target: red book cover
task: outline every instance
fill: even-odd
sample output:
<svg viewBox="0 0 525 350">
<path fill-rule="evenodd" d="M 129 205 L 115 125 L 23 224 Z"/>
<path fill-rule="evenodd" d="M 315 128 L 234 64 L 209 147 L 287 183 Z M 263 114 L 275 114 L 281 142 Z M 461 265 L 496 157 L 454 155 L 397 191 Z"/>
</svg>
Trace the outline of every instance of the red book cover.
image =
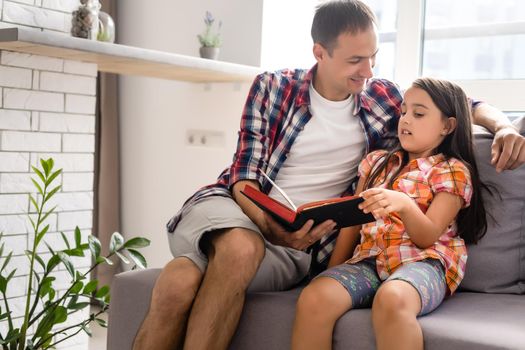
<svg viewBox="0 0 525 350">
<path fill-rule="evenodd" d="M 360 197 L 356 196 L 348 196 L 311 202 L 302 205 L 295 211 L 284 204 L 272 198 L 255 188 L 248 185 L 240 192 L 244 195 L 260 208 L 270 214 L 273 218 L 287 229 L 291 231 L 295 231 L 299 229 L 310 219 L 314 219 L 314 224 L 318 224 L 329 219 L 334 220 L 337 224 L 338 228 L 363 224 L 364 223 L 376 221 L 371 213 L 366 214 L 357 207 L 364 200 Z"/>
</svg>

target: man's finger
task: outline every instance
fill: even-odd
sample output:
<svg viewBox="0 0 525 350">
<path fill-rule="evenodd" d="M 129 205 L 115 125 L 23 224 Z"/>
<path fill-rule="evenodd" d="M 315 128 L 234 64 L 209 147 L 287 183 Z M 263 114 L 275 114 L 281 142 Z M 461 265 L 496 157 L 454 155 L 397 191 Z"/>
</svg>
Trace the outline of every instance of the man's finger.
<svg viewBox="0 0 525 350">
<path fill-rule="evenodd" d="M 500 155 L 496 165 L 496 172 L 500 172 L 506 168 L 513 151 L 514 143 L 515 142 L 504 142 L 503 144 L 503 148 Z"/>
<path fill-rule="evenodd" d="M 498 140 L 494 140 L 491 147 L 491 164 L 495 165 L 497 162 L 499 158 L 501 150 L 501 144 L 499 140 L 498 138 Z"/>
</svg>

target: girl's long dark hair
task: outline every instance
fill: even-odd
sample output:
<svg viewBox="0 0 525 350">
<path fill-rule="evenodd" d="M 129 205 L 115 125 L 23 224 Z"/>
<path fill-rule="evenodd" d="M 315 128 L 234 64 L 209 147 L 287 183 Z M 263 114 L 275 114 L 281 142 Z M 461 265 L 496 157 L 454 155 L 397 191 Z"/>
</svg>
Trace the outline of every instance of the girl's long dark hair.
<svg viewBox="0 0 525 350">
<path fill-rule="evenodd" d="M 423 90 L 429 94 L 432 100 L 442 113 L 443 118 L 456 117 L 456 127 L 453 132 L 447 135 L 435 152 L 442 153 L 448 161 L 452 157 L 461 161 L 469 170 L 472 183 L 472 196 L 470 206 L 460 210 L 456 219 L 459 235 L 467 243 L 476 243 L 485 235 L 487 228 L 487 218 L 482 196 L 482 188 L 492 193 L 488 187 L 481 182 L 474 154 L 472 141 L 471 112 L 470 104 L 463 90 L 457 85 L 448 81 L 429 78 L 421 78 L 414 81 L 412 86 Z M 389 170 L 386 168 L 395 153 L 401 151 L 403 155 L 403 163 L 392 177 L 387 185 L 390 189 L 401 170 L 408 162 L 408 155 L 399 144 L 380 159 L 365 183 L 365 189 L 370 188 L 381 175 L 384 183 Z"/>
</svg>

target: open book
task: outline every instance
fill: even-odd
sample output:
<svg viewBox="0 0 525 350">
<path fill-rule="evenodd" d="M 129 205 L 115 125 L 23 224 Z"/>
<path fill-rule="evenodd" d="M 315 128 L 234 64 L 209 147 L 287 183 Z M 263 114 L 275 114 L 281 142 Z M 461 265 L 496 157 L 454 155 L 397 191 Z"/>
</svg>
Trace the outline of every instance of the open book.
<svg viewBox="0 0 525 350">
<path fill-rule="evenodd" d="M 358 208 L 359 203 L 363 202 L 363 198 L 356 196 L 349 196 L 318 201 L 310 202 L 297 207 L 293 203 L 280 188 L 267 177 L 267 178 L 291 205 L 293 209 L 267 195 L 253 187 L 246 185 L 241 192 L 244 195 L 260 208 L 268 213 L 278 222 L 289 231 L 295 231 L 299 229 L 310 219 L 314 219 L 314 225 L 318 224 L 330 219 L 336 222 L 338 228 L 353 226 L 375 221 L 375 219 L 371 213 L 366 214 Z"/>
</svg>

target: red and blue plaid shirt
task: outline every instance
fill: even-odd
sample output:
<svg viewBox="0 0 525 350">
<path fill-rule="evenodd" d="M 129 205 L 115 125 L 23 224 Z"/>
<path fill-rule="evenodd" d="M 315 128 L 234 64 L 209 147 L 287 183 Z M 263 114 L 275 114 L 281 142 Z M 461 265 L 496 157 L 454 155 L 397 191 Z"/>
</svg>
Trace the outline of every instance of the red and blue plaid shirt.
<svg viewBox="0 0 525 350">
<path fill-rule="evenodd" d="M 264 171 L 270 178 L 275 179 L 295 140 L 311 117 L 309 89 L 316 70 L 315 66 L 309 70 L 286 70 L 261 74 L 256 77 L 250 90 L 242 115 L 237 148 L 232 165 L 221 173 L 216 183 L 202 188 L 186 201 L 182 209 L 167 224 L 168 231 L 173 232 L 180 219 L 183 210 L 203 198 L 214 195 L 231 197 L 231 187 L 240 180 L 258 180 L 264 193 L 268 193 L 272 187 L 259 172 Z M 353 114 L 358 116 L 366 137 L 366 152 L 378 149 L 387 149 L 397 141 L 397 128 L 402 98 L 400 90 L 394 83 L 383 79 L 371 79 L 362 93 L 355 96 L 355 107 Z M 317 260 L 324 261 L 333 248 L 336 233 L 323 238 Z M 350 186 L 342 195 L 352 193 Z"/>
</svg>

